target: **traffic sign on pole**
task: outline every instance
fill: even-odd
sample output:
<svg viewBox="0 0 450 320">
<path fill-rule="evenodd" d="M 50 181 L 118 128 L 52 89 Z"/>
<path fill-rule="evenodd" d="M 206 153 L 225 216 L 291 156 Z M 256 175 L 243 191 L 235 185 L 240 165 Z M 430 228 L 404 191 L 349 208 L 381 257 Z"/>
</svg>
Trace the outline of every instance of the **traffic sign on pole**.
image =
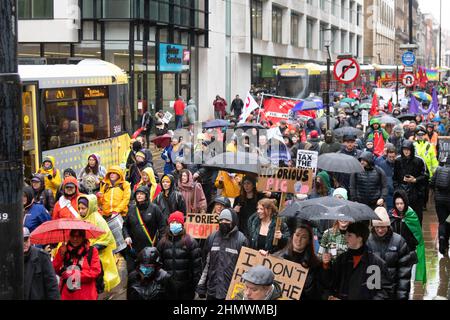
<svg viewBox="0 0 450 320">
<path fill-rule="evenodd" d="M 416 58 L 413 52 L 411 51 L 406 51 L 402 56 L 402 61 L 405 66 L 410 67 L 414 65 L 416 60 Z"/>
<path fill-rule="evenodd" d="M 356 80 L 360 74 L 360 68 L 359 64 L 356 59 L 352 58 L 343 58 L 345 59 L 340 59 L 336 61 L 333 72 L 336 80 L 342 83 L 350 83 Z"/>
<path fill-rule="evenodd" d="M 407 73 L 402 76 L 402 82 L 406 87 L 410 87 L 414 86 L 415 82 L 415 78 L 413 74 Z"/>
</svg>

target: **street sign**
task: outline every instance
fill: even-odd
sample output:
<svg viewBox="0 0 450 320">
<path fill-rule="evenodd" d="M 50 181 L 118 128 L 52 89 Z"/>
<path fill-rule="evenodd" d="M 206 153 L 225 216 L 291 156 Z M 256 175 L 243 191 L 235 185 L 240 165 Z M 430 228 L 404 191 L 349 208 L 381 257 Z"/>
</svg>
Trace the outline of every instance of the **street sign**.
<svg viewBox="0 0 450 320">
<path fill-rule="evenodd" d="M 415 82 L 415 78 L 413 74 L 411 74 L 407 73 L 409 74 L 404 74 L 402 78 L 402 82 L 406 87 L 410 87 L 414 86 Z"/>
<path fill-rule="evenodd" d="M 414 67 L 409 67 L 405 66 L 404 68 L 404 72 L 409 73 L 413 73 L 414 71 Z"/>
<path fill-rule="evenodd" d="M 402 59 L 402 61 L 404 65 L 410 67 L 414 65 L 416 60 L 416 58 L 413 52 L 409 51 L 407 51 L 403 54 Z"/>
<path fill-rule="evenodd" d="M 359 64 L 356 59 L 352 58 L 343 58 L 345 59 L 340 59 L 336 61 L 333 72 L 336 80 L 342 83 L 351 83 L 357 79 L 360 73 L 360 68 Z"/>
</svg>

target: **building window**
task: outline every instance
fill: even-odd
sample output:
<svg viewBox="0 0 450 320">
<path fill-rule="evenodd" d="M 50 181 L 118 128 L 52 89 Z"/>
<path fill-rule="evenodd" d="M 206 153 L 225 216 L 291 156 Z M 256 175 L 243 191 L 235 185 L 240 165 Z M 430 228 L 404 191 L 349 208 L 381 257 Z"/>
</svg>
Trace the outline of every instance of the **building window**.
<svg viewBox="0 0 450 320">
<path fill-rule="evenodd" d="M 319 36 L 320 36 L 319 42 L 320 50 L 325 50 L 325 44 L 326 46 L 325 39 L 325 35 L 327 27 L 325 25 L 321 24 L 320 27 L 320 32 Z"/>
<path fill-rule="evenodd" d="M 272 42 L 277 43 L 281 43 L 282 41 L 282 9 L 275 6 L 273 6 L 272 9 Z"/>
<path fill-rule="evenodd" d="M 310 49 L 312 49 L 313 45 L 312 36 L 313 38 L 313 20 L 309 19 L 307 19 L 307 26 L 306 30 L 307 34 L 306 41 L 306 47 Z"/>
<path fill-rule="evenodd" d="M 335 16 L 337 16 L 337 5 L 336 1 L 338 0 L 332 0 L 331 7 L 332 5 L 332 14 Z"/>
<path fill-rule="evenodd" d="M 292 14 L 291 17 L 291 44 L 294 46 L 298 46 L 298 41 L 299 35 L 298 37 L 299 20 L 299 16 L 296 14 Z"/>
<path fill-rule="evenodd" d="M 354 5 L 354 1 L 352 1 L 350 2 L 349 11 L 349 18 L 351 25 L 353 22 L 353 13 Z"/>
<path fill-rule="evenodd" d="M 262 39 L 262 1 L 260 0 L 252 0 L 252 20 L 253 38 L 260 39 Z"/>
<path fill-rule="evenodd" d="M 345 0 L 341 0 L 341 19 L 344 20 L 345 20 Z"/>
<path fill-rule="evenodd" d="M 343 31 L 341 31 L 341 49 L 340 49 L 342 53 L 345 53 L 346 49 L 346 33 Z"/>
<path fill-rule="evenodd" d="M 326 0 L 320 0 L 320 9 L 324 11 L 326 11 Z"/>
<path fill-rule="evenodd" d="M 18 0 L 18 19 L 53 19 L 53 0 Z"/>
<path fill-rule="evenodd" d="M 307 0 L 307 4 L 312 5 L 313 5 L 313 0 Z"/>
<path fill-rule="evenodd" d="M 361 16 L 362 6 L 358 5 L 357 8 L 357 26 L 360 26 L 361 20 Z"/>
</svg>

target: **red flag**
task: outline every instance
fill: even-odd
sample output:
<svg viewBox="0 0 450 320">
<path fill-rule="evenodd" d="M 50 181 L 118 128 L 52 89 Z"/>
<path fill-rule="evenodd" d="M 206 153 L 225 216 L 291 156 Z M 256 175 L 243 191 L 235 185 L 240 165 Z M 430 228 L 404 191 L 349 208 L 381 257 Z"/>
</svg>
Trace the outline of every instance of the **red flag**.
<svg viewBox="0 0 450 320">
<path fill-rule="evenodd" d="M 393 105 L 392 100 L 389 100 L 388 107 L 389 114 L 390 113 L 392 113 Z"/>
<path fill-rule="evenodd" d="M 298 101 L 291 100 L 287 100 L 276 98 L 265 98 L 263 102 L 264 106 L 264 112 L 267 119 L 271 121 L 275 124 L 282 120 L 288 120 L 289 116 L 289 112 L 295 105 Z M 302 115 L 307 116 L 315 119 L 315 111 L 301 111 L 296 113 Z"/>
<path fill-rule="evenodd" d="M 377 115 L 378 113 L 378 109 L 377 111 L 378 105 L 378 99 L 376 93 L 374 93 L 372 101 L 372 106 L 370 111 L 370 115 L 373 116 Z"/>
<path fill-rule="evenodd" d="M 363 83 L 362 90 L 363 94 L 366 95 L 367 95 L 367 91 L 365 86 Z"/>
</svg>

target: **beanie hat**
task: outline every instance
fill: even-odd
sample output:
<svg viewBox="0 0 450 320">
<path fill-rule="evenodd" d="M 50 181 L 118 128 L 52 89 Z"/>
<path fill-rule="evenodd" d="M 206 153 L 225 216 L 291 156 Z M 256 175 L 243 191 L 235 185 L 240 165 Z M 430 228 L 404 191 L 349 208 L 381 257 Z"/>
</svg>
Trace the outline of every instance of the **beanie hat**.
<svg viewBox="0 0 450 320">
<path fill-rule="evenodd" d="M 313 138 L 318 138 L 319 135 L 318 134 L 317 130 L 313 130 L 312 132 L 311 130 L 310 137 Z"/>
<path fill-rule="evenodd" d="M 377 207 L 374 211 L 381 220 L 372 220 L 372 223 L 373 227 L 389 227 L 390 225 L 390 220 L 387 212 L 385 208 L 383 207 Z"/>
<path fill-rule="evenodd" d="M 172 183 L 171 179 L 167 176 L 165 176 L 161 179 L 161 183 L 165 181 L 169 181 L 168 182 Z"/>
<path fill-rule="evenodd" d="M 89 207 L 89 200 L 85 197 L 81 197 L 78 199 L 78 203 L 82 203 L 84 206 Z"/>
<path fill-rule="evenodd" d="M 172 222 L 176 222 L 181 224 L 184 225 L 184 217 L 183 213 L 179 211 L 175 211 L 169 216 L 168 220 L 168 224 L 171 224 Z"/>
<path fill-rule="evenodd" d="M 337 196 L 335 195 L 339 195 L 341 196 L 346 200 L 348 200 L 348 191 L 344 188 L 339 188 L 335 189 L 333 193 L 333 197 Z"/>
<path fill-rule="evenodd" d="M 145 154 L 141 151 L 140 151 L 136 153 L 136 157 L 141 157 L 145 159 L 146 158 Z"/>
<path fill-rule="evenodd" d="M 233 221 L 232 214 L 230 210 L 229 209 L 226 209 L 222 210 L 222 211 L 219 216 L 219 223 L 220 221 L 221 220 L 227 220 L 231 222 Z"/>
</svg>

